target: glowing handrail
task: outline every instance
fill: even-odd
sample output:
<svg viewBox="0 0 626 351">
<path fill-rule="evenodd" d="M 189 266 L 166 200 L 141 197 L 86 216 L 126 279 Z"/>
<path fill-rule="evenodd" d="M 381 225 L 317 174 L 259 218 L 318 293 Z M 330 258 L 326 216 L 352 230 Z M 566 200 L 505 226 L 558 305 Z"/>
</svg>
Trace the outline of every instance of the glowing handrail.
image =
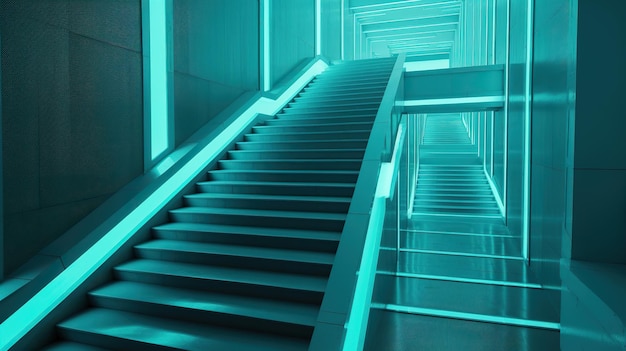
<svg viewBox="0 0 626 351">
<path fill-rule="evenodd" d="M 372 297 L 377 265 L 384 220 L 386 212 L 386 200 L 392 198 L 394 188 L 398 178 L 400 162 L 400 154 L 406 138 L 406 120 L 404 116 L 399 126 L 390 162 L 383 162 L 379 170 L 375 197 L 368 226 L 363 253 L 357 274 L 356 292 L 354 298 L 346 325 L 346 335 L 342 351 L 348 351 L 362 350 L 369 317 L 369 310 Z"/>
</svg>

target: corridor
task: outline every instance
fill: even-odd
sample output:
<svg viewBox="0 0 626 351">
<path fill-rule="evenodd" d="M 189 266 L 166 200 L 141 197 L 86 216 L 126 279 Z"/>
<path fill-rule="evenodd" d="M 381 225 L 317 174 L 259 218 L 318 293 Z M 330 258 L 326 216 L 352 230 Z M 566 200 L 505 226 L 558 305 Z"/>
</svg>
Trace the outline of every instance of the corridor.
<svg viewBox="0 0 626 351">
<path fill-rule="evenodd" d="M 447 115 L 428 115 L 420 148 L 419 174 L 411 219 L 400 229 L 397 273 L 378 271 L 377 284 L 393 286 L 393 295 L 374 297 L 372 308 L 382 311 L 377 330 L 369 330 L 366 350 L 557 350 L 559 346 L 559 311 L 551 304 L 558 299 L 559 291 L 544 289 L 531 275 L 521 253 L 521 238 L 512 235 L 506 227 L 477 156 L 477 146 L 472 141 L 460 114 Z M 383 251 L 392 252 L 396 248 L 384 247 Z"/>
</svg>

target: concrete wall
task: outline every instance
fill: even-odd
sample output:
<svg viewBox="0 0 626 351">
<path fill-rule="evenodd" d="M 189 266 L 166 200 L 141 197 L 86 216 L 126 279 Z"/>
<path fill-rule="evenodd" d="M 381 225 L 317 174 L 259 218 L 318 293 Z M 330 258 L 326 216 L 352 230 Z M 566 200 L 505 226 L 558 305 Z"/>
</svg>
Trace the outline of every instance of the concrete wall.
<svg viewBox="0 0 626 351">
<path fill-rule="evenodd" d="M 29 258 L 95 208 L 111 194 L 143 171 L 141 32 L 140 0 L 88 1 L 3 0 L 0 4 L 2 40 L 2 106 L 4 174 L 4 231 L 5 272 L 10 273 Z"/>
<path fill-rule="evenodd" d="M 272 0 L 270 6 L 271 25 L 270 30 L 270 58 L 271 62 L 270 71 L 270 80 L 272 86 L 286 78 L 288 74 L 297 66 L 312 59 L 315 55 L 315 0 Z"/>
<path fill-rule="evenodd" d="M 175 110 L 175 144 L 179 145 L 201 126 L 208 122 L 245 92 L 259 90 L 259 0 L 175 0 L 174 5 L 173 21 L 174 25 L 174 88 Z M 298 33 L 289 27 L 281 27 L 283 31 L 292 34 Z M 280 47 L 286 51 L 292 50 L 295 44 L 290 42 L 288 47 Z M 288 61 L 286 69 L 291 69 Z M 293 20 L 300 20 L 295 15 Z"/>
</svg>

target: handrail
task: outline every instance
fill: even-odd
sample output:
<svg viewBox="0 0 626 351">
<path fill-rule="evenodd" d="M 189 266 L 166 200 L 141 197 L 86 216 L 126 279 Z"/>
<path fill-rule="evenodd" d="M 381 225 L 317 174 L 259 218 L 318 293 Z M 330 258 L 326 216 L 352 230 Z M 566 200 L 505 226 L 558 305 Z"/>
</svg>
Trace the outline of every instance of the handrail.
<svg viewBox="0 0 626 351">
<path fill-rule="evenodd" d="M 405 59 L 405 54 L 400 54 L 397 58 L 391 74 L 372 128 L 355 188 L 353 197 L 344 226 L 341 238 L 318 317 L 316 327 L 308 350 L 338 350 L 342 348 L 347 335 L 345 327 L 348 322 L 352 306 L 352 302 L 357 294 L 357 274 L 364 254 L 365 244 L 369 227 L 372 222 L 372 211 L 376 209 L 375 203 L 382 200 L 376 200 L 376 192 L 381 164 L 392 159 L 393 144 L 396 139 L 400 113 L 395 100 L 403 98 L 403 67 Z"/>
<path fill-rule="evenodd" d="M 390 162 L 383 162 L 379 171 L 376 193 L 367 230 L 363 253 L 357 274 L 355 294 L 346 326 L 346 337 L 342 349 L 346 351 L 353 351 L 362 350 L 369 317 L 369 306 L 371 302 L 376 271 L 386 210 L 386 200 L 393 198 L 393 190 L 396 186 L 400 163 L 400 156 L 406 137 L 406 119 L 402 118 L 397 134 Z"/>
</svg>

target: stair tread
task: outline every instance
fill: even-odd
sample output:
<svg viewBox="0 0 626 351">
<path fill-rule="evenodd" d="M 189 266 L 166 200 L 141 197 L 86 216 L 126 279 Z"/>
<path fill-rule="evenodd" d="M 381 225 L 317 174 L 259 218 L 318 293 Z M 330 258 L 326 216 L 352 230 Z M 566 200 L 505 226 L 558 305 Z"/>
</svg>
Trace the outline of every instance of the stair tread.
<svg viewBox="0 0 626 351">
<path fill-rule="evenodd" d="M 315 239 L 339 241 L 340 233 L 335 232 L 294 229 L 260 227 L 240 226 L 234 226 L 210 224 L 177 222 L 171 222 L 152 228 L 156 230 L 195 231 L 200 231 L 210 233 L 214 232 L 221 233 L 241 234 L 286 237 L 291 237 L 307 239 Z"/>
<path fill-rule="evenodd" d="M 338 197 L 316 196 L 298 196 L 276 195 L 249 194 L 213 193 L 195 193 L 193 194 L 185 195 L 186 198 L 207 199 L 212 199 L 216 198 L 225 199 L 249 199 L 262 200 L 285 201 L 301 201 L 332 202 L 351 203 L 351 197 Z"/>
<path fill-rule="evenodd" d="M 345 220 L 346 214 L 337 213 L 317 212 L 280 211 L 272 210 L 244 209 L 221 208 L 205 207 L 195 207 L 192 206 L 175 209 L 170 211 L 172 213 L 218 214 L 227 215 L 245 215 L 269 217 L 297 218 L 308 219 L 322 219 Z"/>
<path fill-rule="evenodd" d="M 332 265 L 334 258 L 334 254 L 322 252 L 283 249 L 262 247 L 215 243 L 194 242 L 178 240 L 155 239 L 135 246 L 138 250 L 154 250 L 175 251 L 189 253 L 214 254 L 248 257 L 310 263 Z"/>
<path fill-rule="evenodd" d="M 115 270 L 128 272 L 130 271 L 162 275 L 186 277 L 197 279 L 218 280 L 226 282 L 235 282 L 266 286 L 271 286 L 279 288 L 304 290 L 323 293 L 325 289 L 327 281 L 326 277 L 280 272 L 244 269 L 229 267 L 204 265 L 146 259 L 136 259 L 122 264 L 116 267 Z"/>
<path fill-rule="evenodd" d="M 280 301 L 263 298 L 211 292 L 126 281 L 118 281 L 99 288 L 89 293 L 93 297 L 122 299 L 159 305 L 175 306 L 179 308 L 190 309 L 249 317 L 254 318 L 311 326 L 315 325 L 319 309 L 317 305 L 288 301 Z"/>
<path fill-rule="evenodd" d="M 108 349 L 97 347 L 79 343 L 71 342 L 58 342 L 42 349 L 42 351 L 107 351 Z"/>
<path fill-rule="evenodd" d="M 146 348 L 152 345 L 190 351 L 196 350 L 201 351 L 213 349 L 222 350 L 226 349 L 247 350 L 257 350 L 261 349 L 274 350 L 306 350 L 308 346 L 308 340 L 295 338 L 276 336 L 264 333 L 257 333 L 246 330 L 239 330 L 155 317 L 133 313 L 99 308 L 91 308 L 59 324 L 61 329 L 76 331 L 89 335 L 98 334 L 121 339 L 130 340 L 144 344 Z"/>
<path fill-rule="evenodd" d="M 272 186 L 280 185 L 283 186 L 300 186 L 323 187 L 353 187 L 356 185 L 353 183 L 328 183 L 306 182 L 273 182 L 251 181 L 219 181 L 204 181 L 196 183 L 198 184 L 205 184 L 228 185 L 250 185 L 265 186 L 263 185 Z"/>
</svg>

